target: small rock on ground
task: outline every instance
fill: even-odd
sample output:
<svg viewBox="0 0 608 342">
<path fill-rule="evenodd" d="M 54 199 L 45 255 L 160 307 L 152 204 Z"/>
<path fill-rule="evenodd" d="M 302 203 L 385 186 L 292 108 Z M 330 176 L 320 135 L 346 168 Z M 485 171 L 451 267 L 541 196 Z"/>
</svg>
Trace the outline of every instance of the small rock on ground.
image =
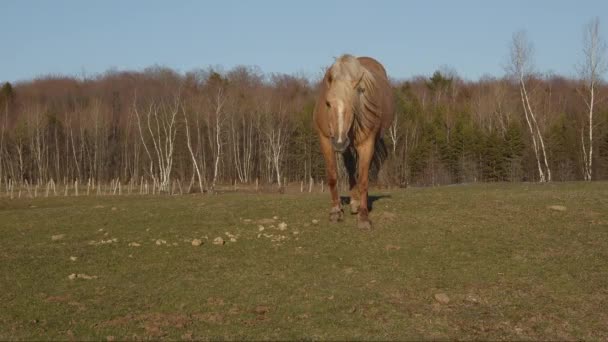
<svg viewBox="0 0 608 342">
<path fill-rule="evenodd" d="M 98 277 L 96 276 L 92 276 L 84 274 L 77 274 L 73 273 L 68 276 L 68 279 L 72 280 L 79 279 L 83 279 L 88 280 L 95 279 Z"/>
<path fill-rule="evenodd" d="M 51 237 L 52 241 L 57 241 L 62 240 L 65 236 L 65 234 L 56 234 L 58 235 L 54 235 Z"/>
<path fill-rule="evenodd" d="M 203 244 L 202 240 L 198 239 L 193 239 L 191 243 L 193 247 L 194 246 L 197 247 L 202 245 Z"/>
<path fill-rule="evenodd" d="M 138 243 L 136 242 L 132 242 L 128 244 L 129 246 L 134 247 L 138 247 L 142 246 Z"/>
<path fill-rule="evenodd" d="M 477 304 L 481 302 L 481 298 L 478 295 L 474 294 L 468 294 L 465 299 L 468 302 Z"/>
<path fill-rule="evenodd" d="M 278 226 L 279 230 L 283 231 L 287 229 L 287 224 L 285 222 L 281 222 Z"/>
<path fill-rule="evenodd" d="M 396 245 L 389 244 L 385 246 L 385 249 L 388 250 L 400 250 L 401 247 Z"/>
<path fill-rule="evenodd" d="M 320 222 L 316 219 L 313 219 L 312 222 L 312 224 L 316 225 L 317 224 Z"/>
<path fill-rule="evenodd" d="M 567 208 L 565 206 L 559 205 L 552 205 L 548 207 L 550 209 L 556 211 L 562 211 L 560 212 L 566 211 Z"/>
<path fill-rule="evenodd" d="M 262 305 L 258 305 L 253 311 L 257 314 L 259 315 L 263 315 L 267 313 L 269 311 L 269 307 L 267 306 Z"/>
<path fill-rule="evenodd" d="M 444 293 L 439 293 L 434 295 L 435 300 L 442 304 L 447 304 L 450 302 L 450 298 Z"/>
<path fill-rule="evenodd" d="M 224 239 L 221 237 L 217 237 L 213 240 L 213 244 L 218 245 L 224 245 L 225 243 Z"/>
</svg>

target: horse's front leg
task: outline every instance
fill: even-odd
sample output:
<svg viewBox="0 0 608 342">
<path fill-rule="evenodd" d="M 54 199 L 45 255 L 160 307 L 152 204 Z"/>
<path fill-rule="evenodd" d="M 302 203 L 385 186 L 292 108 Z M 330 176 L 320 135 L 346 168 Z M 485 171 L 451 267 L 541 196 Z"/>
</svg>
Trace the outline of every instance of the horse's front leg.
<svg viewBox="0 0 608 342">
<path fill-rule="evenodd" d="M 337 171 L 335 154 L 332 147 L 329 139 L 321 135 L 320 140 L 321 149 L 325 160 L 326 166 L 327 182 L 330 189 L 331 197 L 331 205 L 332 205 L 329 216 L 330 222 L 335 222 L 342 221 L 343 217 L 343 210 L 342 210 L 338 194 L 337 183 Z"/>
<path fill-rule="evenodd" d="M 358 157 L 358 176 L 359 204 L 357 227 L 361 229 L 372 229 L 372 224 L 369 218 L 368 205 L 368 193 L 369 173 L 369 169 L 374 150 L 374 142 L 373 138 L 370 138 L 357 147 Z"/>
<path fill-rule="evenodd" d="M 358 190 L 356 177 L 353 173 L 353 175 L 349 175 L 350 197 L 350 206 L 351 214 L 358 214 L 359 210 L 360 202 L 359 188 Z"/>
</svg>

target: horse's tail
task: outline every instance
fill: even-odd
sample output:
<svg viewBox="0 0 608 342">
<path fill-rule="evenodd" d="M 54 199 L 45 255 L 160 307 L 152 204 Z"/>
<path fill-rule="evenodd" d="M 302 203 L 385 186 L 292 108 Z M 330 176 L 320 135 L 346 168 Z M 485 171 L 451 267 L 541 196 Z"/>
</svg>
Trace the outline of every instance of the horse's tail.
<svg viewBox="0 0 608 342">
<path fill-rule="evenodd" d="M 370 178 L 376 180 L 381 169 L 382 165 L 388 156 L 388 151 L 382 137 L 378 137 L 375 143 L 374 147 L 374 151 L 370 167 Z"/>
</svg>

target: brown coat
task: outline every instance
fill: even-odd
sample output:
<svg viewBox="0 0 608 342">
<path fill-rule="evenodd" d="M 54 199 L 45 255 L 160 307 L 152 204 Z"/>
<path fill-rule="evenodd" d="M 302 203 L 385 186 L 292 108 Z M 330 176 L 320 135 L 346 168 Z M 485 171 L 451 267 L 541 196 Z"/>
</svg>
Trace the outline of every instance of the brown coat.
<svg viewBox="0 0 608 342">
<path fill-rule="evenodd" d="M 370 57 L 358 57 L 357 59 L 365 69 L 366 69 L 373 75 L 374 83 L 377 89 L 372 100 L 378 104 L 378 108 L 377 113 L 355 113 L 356 116 L 364 116 L 377 118 L 368 126 L 362 134 L 353 134 L 359 139 L 355 139 L 354 144 L 357 145 L 360 139 L 365 139 L 370 134 L 376 135 L 379 139 L 392 123 L 394 118 L 394 103 L 393 92 L 389 82 L 387 74 L 384 67 L 376 60 Z M 314 110 L 313 118 L 316 128 L 320 134 L 329 137 L 330 133 L 327 119 L 328 115 L 328 110 L 325 104 L 325 100 L 328 89 L 328 82 L 331 68 L 328 68 L 324 76 Z M 352 125 L 351 130 L 358 126 Z"/>
</svg>

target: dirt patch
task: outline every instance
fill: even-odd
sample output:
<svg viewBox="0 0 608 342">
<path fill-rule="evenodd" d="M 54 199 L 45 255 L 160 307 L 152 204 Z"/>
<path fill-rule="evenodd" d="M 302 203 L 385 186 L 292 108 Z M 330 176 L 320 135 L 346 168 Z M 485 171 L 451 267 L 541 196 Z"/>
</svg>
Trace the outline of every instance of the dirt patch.
<svg viewBox="0 0 608 342">
<path fill-rule="evenodd" d="M 212 306 L 223 306 L 225 303 L 223 299 L 221 298 L 214 297 L 210 297 L 207 299 L 207 303 Z"/>
<path fill-rule="evenodd" d="M 191 316 L 173 313 L 147 313 L 138 315 L 128 314 L 124 316 L 115 318 L 109 321 L 102 323 L 101 326 L 108 327 L 119 327 L 134 323 L 145 330 L 147 334 L 153 337 L 159 337 L 166 334 L 162 329 L 169 328 L 173 328 L 182 329 L 190 325 L 193 320 Z"/>
<path fill-rule="evenodd" d="M 197 320 L 208 323 L 213 324 L 223 324 L 225 321 L 225 317 L 223 314 L 215 312 L 206 312 L 208 313 L 193 314 L 192 317 Z"/>
<path fill-rule="evenodd" d="M 49 303 L 53 303 L 68 302 L 66 301 L 70 300 L 70 295 L 65 295 L 63 296 L 50 296 L 43 300 L 46 302 Z"/>
<path fill-rule="evenodd" d="M 126 316 L 118 317 L 102 323 L 101 326 L 116 327 L 123 326 L 129 324 L 129 323 L 137 321 L 136 316 L 135 316 L 131 314 L 127 314 Z"/>
<path fill-rule="evenodd" d="M 259 305 L 253 311 L 255 314 L 260 315 L 265 315 L 269 310 L 269 306 Z"/>
</svg>

